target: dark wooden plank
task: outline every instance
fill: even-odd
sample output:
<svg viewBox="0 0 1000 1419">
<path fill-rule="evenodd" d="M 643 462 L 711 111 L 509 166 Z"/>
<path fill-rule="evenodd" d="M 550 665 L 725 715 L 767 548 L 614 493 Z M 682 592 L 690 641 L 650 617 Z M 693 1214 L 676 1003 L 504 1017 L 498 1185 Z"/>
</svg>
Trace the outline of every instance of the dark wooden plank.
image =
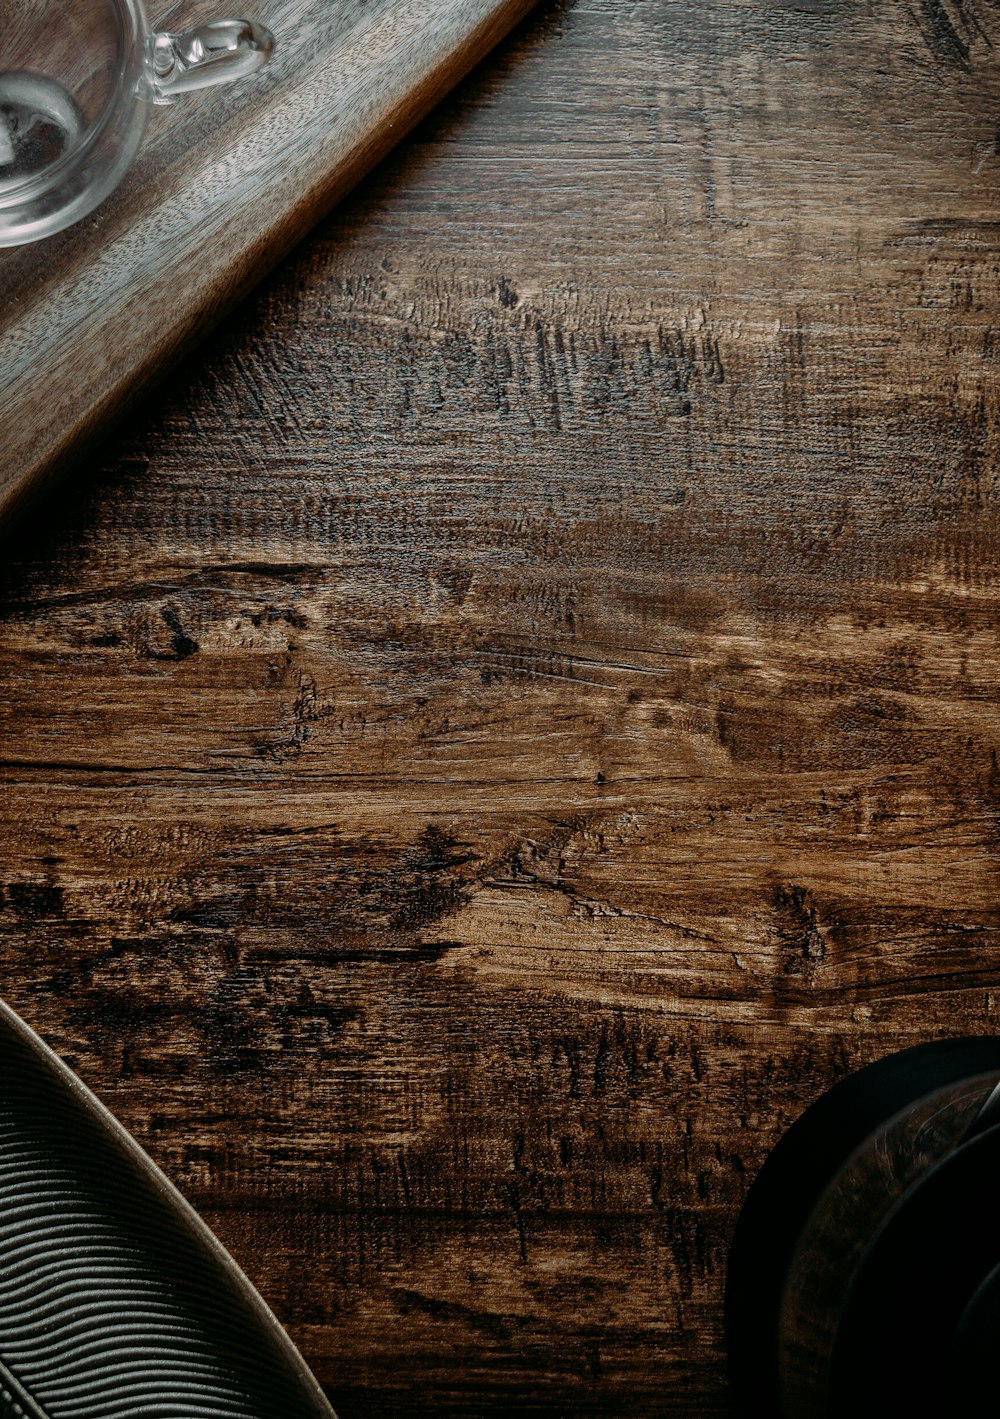
<svg viewBox="0 0 1000 1419">
<path fill-rule="evenodd" d="M 254 13 L 277 35 L 277 51 L 267 70 L 234 86 L 193 94 L 166 108 L 151 108 L 149 132 L 140 156 L 120 188 L 92 217 L 43 242 L 0 252 L 0 521 L 15 510 L 36 480 L 72 465 L 90 439 L 180 357 L 503 36 L 530 5 L 528 0 L 264 0 Z M 184 24 L 219 15 L 209 0 L 184 7 Z"/>
<path fill-rule="evenodd" d="M 3 954 L 7 995 L 100 1092 L 214 1225 L 300 1343 L 344 1415 L 724 1415 L 721 1299 L 728 1239 L 751 1174 L 797 1111 L 852 1067 L 924 1038 L 997 1029 L 997 231 L 997 15 L 986 5 L 587 2 L 545 9 L 406 144 L 159 396 L 2 572 Z"/>
</svg>

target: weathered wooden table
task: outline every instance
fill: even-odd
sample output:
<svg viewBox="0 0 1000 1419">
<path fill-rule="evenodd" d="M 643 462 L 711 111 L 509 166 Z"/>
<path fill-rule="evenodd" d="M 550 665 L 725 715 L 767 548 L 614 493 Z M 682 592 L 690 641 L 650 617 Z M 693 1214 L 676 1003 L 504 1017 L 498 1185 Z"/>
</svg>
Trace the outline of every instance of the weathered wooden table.
<svg viewBox="0 0 1000 1419">
<path fill-rule="evenodd" d="M 300 1344 L 344 1416 L 726 1414 L 721 1307 L 728 1241 L 749 1180 L 788 1121 L 847 1070 L 909 1043 L 998 1029 L 998 370 L 1000 366 L 1000 20 L 981 2 L 581 0 L 542 8 L 114 438 L 32 530 L 8 542 L 0 575 L 3 995 L 77 1067 L 217 1229 Z"/>
</svg>

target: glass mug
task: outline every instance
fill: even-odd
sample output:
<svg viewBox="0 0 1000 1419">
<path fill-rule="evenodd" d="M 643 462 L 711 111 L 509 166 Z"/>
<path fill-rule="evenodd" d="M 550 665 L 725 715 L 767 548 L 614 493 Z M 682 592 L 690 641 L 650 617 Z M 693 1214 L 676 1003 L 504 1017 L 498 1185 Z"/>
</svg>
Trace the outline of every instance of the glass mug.
<svg viewBox="0 0 1000 1419">
<path fill-rule="evenodd" d="M 156 32 L 148 23 L 141 0 L 0 0 L 0 246 L 20 245 L 57 232 L 87 216 L 117 185 L 135 157 L 145 128 L 149 104 L 170 103 L 178 94 L 241 78 L 267 63 L 275 40 L 264 27 L 248 20 L 217 20 L 176 33 Z"/>
</svg>

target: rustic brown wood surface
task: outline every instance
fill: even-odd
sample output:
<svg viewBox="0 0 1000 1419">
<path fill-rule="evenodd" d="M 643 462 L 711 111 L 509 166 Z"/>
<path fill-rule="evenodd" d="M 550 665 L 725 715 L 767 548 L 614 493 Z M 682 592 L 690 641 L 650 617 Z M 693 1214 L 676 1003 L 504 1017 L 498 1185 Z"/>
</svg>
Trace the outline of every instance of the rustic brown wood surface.
<svg viewBox="0 0 1000 1419">
<path fill-rule="evenodd" d="M 749 1180 L 787 1123 L 837 1077 L 895 1048 L 944 1035 L 997 1031 L 1000 955 L 997 465 L 1000 350 L 1000 17 L 983 1 L 584 0 L 541 8 L 162 390 L 7 553 L 0 583 L 4 993 L 114 1109 L 221 1235 L 297 1339 L 343 1416 L 727 1414 L 721 1304 L 728 1241 Z"/>
<path fill-rule="evenodd" d="M 255 0 L 248 0 L 248 11 L 272 28 L 278 48 L 267 70 L 230 87 L 185 95 L 174 106 L 150 106 L 147 139 L 121 186 L 90 218 L 43 242 L 0 251 L 0 523 L 16 510 L 39 481 L 80 457 L 81 448 L 173 364 L 213 324 L 525 14 L 533 0 Z M 163 18 L 176 27 L 219 16 L 218 0 L 179 0 Z"/>
</svg>

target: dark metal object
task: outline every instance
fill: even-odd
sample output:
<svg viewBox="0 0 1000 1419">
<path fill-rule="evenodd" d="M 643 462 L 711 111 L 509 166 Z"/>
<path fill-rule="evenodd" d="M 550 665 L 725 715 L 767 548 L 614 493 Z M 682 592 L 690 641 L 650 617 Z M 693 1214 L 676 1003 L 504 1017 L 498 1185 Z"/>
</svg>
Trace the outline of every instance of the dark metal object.
<svg viewBox="0 0 1000 1419">
<path fill-rule="evenodd" d="M 1000 1313 L 999 1291 L 987 1274 L 1000 1259 L 1000 1221 L 982 1227 L 974 1221 L 992 1193 L 1000 1195 L 1000 1133 L 995 1126 L 995 1087 L 1000 1064 L 1000 1038 L 986 1037 L 936 1041 L 891 1056 L 845 1079 L 808 1109 L 777 1145 L 750 1190 L 733 1239 L 727 1280 L 726 1326 L 733 1381 L 741 1413 L 759 1419 L 834 1419 L 915 1414 L 919 1411 L 898 1405 L 897 1373 L 913 1360 L 909 1397 L 954 1392 L 957 1354 L 968 1357 L 963 1385 L 972 1404 L 976 1387 L 974 1357 L 988 1348 L 990 1317 Z M 921 1288 L 933 1287 L 939 1270 L 951 1298 L 918 1326 Z M 950 1220 L 957 1210 L 970 1224 L 958 1237 Z M 940 1371 L 933 1384 L 921 1385 L 933 1361 Z M 928 1334 L 937 1334 L 932 1357 Z"/>
<path fill-rule="evenodd" d="M 984 1331 L 996 1319 L 995 1286 L 990 1277 L 1000 1261 L 1000 1128 L 977 1135 L 936 1166 L 900 1200 L 869 1246 L 853 1280 L 842 1315 L 833 1358 L 830 1411 L 837 1419 L 885 1419 L 893 1414 L 915 1419 L 937 1419 L 952 1414 L 968 1419 L 986 1413 L 997 1415 L 996 1352 L 999 1331 L 992 1330 L 992 1354 L 984 1354 Z"/>
</svg>

